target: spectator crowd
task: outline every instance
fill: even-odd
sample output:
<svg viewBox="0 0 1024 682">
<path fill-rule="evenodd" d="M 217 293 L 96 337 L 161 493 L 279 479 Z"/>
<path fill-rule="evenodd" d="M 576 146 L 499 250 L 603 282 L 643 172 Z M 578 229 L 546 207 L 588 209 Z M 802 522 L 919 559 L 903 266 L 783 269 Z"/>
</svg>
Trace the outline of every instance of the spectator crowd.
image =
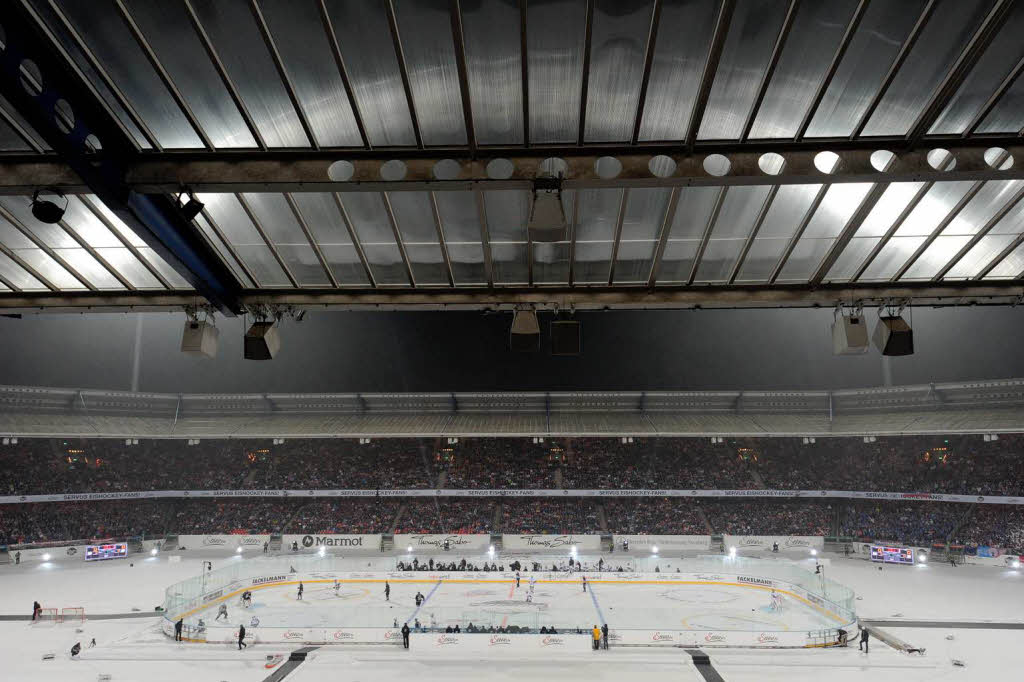
<svg viewBox="0 0 1024 682">
<path fill-rule="evenodd" d="M 613 438 L 537 439 L 465 439 L 445 444 L 439 439 L 386 439 L 357 444 L 350 440 L 292 440 L 272 445 L 263 440 L 143 441 L 28 439 L 0 447 L 0 495 L 151 490 L 269 489 L 304 490 L 478 489 L 770 489 L 908 491 L 979 495 L 1024 495 L 1024 438 L 1004 435 L 994 442 L 972 436 L 880 438 L 871 444 L 852 438 L 819 439 L 814 445 L 798 439 L 732 439 L 718 444 L 706 439 L 636 439 L 631 443 Z M 34 542 L 145 535 L 231 533 L 511 533 L 534 534 L 599 533 L 641 534 L 834 535 L 917 544 L 948 541 L 1017 548 L 1024 546 L 1024 511 L 1015 506 L 914 502 L 733 498 L 443 497 L 405 498 L 367 497 L 166 499 L 0 505 L 0 542 Z"/>
</svg>

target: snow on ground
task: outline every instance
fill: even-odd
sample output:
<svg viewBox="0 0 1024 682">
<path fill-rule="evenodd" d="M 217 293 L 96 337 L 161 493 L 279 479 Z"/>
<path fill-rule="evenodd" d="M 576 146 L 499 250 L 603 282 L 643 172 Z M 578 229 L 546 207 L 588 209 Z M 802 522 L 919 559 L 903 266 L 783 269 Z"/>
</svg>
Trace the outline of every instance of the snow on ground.
<svg viewBox="0 0 1024 682">
<path fill-rule="evenodd" d="M 294 648 L 283 645 L 256 645 L 241 653 L 228 645 L 174 644 L 157 631 L 158 618 L 86 621 L 80 634 L 73 625 L 31 625 L 24 621 L 0 622 L 0 651 L 4 659 L 4 679 L 44 682 L 94 682 L 99 674 L 112 674 L 112 682 L 124 680 L 211 682 L 247 682 L 265 679 L 264 656 Z M 418 682 L 469 682 L 532 679 L 597 682 L 628 677 L 634 682 L 702 679 L 680 649 L 621 648 L 595 653 L 588 649 L 560 651 L 558 657 L 453 653 L 415 645 L 410 652 L 392 646 L 320 648 L 288 678 L 290 682 L 313 682 L 343 679 L 355 682 L 414 679 Z M 1024 668 L 1024 648 L 1019 646 L 1020 631 L 887 627 L 889 633 L 926 651 L 925 656 L 902 655 L 874 639 L 870 655 L 858 653 L 856 645 L 844 650 L 711 650 L 712 661 L 727 682 L 861 680 L 867 675 L 897 676 L 901 681 L 976 680 Z M 1024 578 L 1019 572 L 979 566 L 878 566 L 862 560 L 831 557 L 827 576 L 850 587 L 863 598 L 856 602 L 860 617 L 950 620 L 1023 620 Z M 34 598 L 48 606 L 83 606 L 92 614 L 150 610 L 161 602 L 167 585 L 199 574 L 202 557 L 195 556 L 172 562 L 164 557 L 94 564 L 62 562 L 0 567 L 0 603 L 5 614 L 28 614 Z M 723 618 L 731 608 L 761 619 L 761 594 L 751 603 L 718 587 L 698 593 L 681 593 L 671 602 L 674 614 L 702 610 L 707 618 Z M 508 597 L 511 586 L 445 585 L 432 597 L 464 611 L 483 611 L 477 602 L 498 602 L 487 607 L 493 611 L 521 609 L 521 603 Z M 621 595 L 602 584 L 595 595 L 601 608 L 626 622 L 628 609 L 667 603 L 674 597 L 644 593 L 641 585 L 624 585 Z M 535 598 L 568 611 L 594 614 L 594 602 L 575 587 L 538 584 Z M 362 609 L 383 599 L 379 584 L 365 593 L 350 586 L 344 597 L 307 591 L 308 606 L 299 607 L 314 613 L 334 599 Z M 392 598 L 405 618 L 416 608 L 404 587 L 393 585 Z M 95 636 L 98 646 L 84 651 L 79 661 L 69 660 L 68 651 L 77 640 L 85 646 Z M 294 593 L 281 589 L 281 608 L 294 612 Z M 54 652 L 57 660 L 41 661 L 46 652 Z M 953 667 L 952 658 L 962 659 L 967 667 Z"/>
</svg>

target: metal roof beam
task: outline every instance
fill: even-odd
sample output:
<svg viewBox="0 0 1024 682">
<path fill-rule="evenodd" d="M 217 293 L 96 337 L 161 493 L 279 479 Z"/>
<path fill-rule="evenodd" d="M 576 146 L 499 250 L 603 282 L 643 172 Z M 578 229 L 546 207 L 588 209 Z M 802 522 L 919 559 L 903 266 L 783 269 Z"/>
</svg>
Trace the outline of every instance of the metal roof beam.
<svg viewBox="0 0 1024 682">
<path fill-rule="evenodd" d="M 841 302 L 858 301 L 871 308 L 895 299 L 912 301 L 915 305 L 950 307 L 966 305 L 1015 305 L 1024 294 L 1024 281 L 1018 280 L 979 281 L 914 282 L 824 283 L 813 289 L 805 284 L 709 286 L 670 286 L 560 287 L 530 288 L 526 287 L 392 288 L 383 289 L 353 288 L 346 290 L 319 289 L 279 290 L 262 289 L 246 291 L 239 297 L 243 305 L 274 305 L 345 310 L 461 310 L 510 309 L 518 305 L 532 305 L 540 309 L 600 310 L 607 308 L 634 309 L 749 308 L 832 307 Z M 93 312 L 135 310 L 169 311 L 195 305 L 195 295 L 187 292 L 141 291 L 94 291 L 78 293 L 68 292 L 0 293 L 0 311 Z"/>
<path fill-rule="evenodd" d="M 640 133 L 653 61 L 662 8 L 662 0 L 654 0 L 654 3 L 646 47 L 645 60 L 634 120 L 632 139 L 633 144 L 637 144 Z"/>
<path fill-rule="evenodd" d="M 772 53 L 764 71 L 755 98 L 750 107 L 739 139 L 742 143 L 748 139 L 759 110 L 776 69 L 782 53 L 800 7 L 801 0 L 790 0 L 789 6 L 781 28 L 774 45 Z"/>
</svg>

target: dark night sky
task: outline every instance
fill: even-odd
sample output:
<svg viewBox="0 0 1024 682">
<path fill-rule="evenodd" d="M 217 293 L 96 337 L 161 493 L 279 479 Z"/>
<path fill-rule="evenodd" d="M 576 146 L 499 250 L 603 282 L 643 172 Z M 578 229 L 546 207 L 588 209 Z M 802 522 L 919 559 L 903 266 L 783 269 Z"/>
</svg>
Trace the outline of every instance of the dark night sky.
<svg viewBox="0 0 1024 682">
<path fill-rule="evenodd" d="M 139 390 L 163 392 L 371 392 L 396 391 L 816 389 L 883 385 L 881 356 L 874 349 L 865 356 L 832 357 L 829 330 L 831 310 L 703 311 L 623 311 L 582 313 L 584 355 L 577 358 L 548 356 L 546 337 L 539 355 L 519 355 L 507 351 L 507 330 L 511 315 L 444 312 L 311 312 L 303 323 L 284 322 L 281 354 L 271 362 L 245 362 L 241 356 L 242 319 L 220 320 L 220 351 L 216 360 L 198 360 L 179 353 L 183 314 L 145 314 L 144 318 Z M 136 315 L 30 315 L 21 320 L 0 318 L 0 384 L 130 389 Z M 1013 308 L 916 309 L 913 313 L 916 355 L 890 360 L 894 384 L 1024 377 L 1024 354 L 1020 353 L 1024 310 Z M 550 316 L 541 316 L 545 335 Z M 872 329 L 876 312 L 866 312 Z"/>
</svg>

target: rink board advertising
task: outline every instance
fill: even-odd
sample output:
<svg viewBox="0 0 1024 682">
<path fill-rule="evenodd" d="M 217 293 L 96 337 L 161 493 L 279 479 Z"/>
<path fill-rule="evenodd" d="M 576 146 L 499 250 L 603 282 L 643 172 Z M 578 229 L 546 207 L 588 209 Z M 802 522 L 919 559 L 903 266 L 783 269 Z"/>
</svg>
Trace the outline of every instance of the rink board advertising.
<svg viewBox="0 0 1024 682">
<path fill-rule="evenodd" d="M 87 545 L 85 551 L 85 561 L 91 561 L 126 558 L 128 553 L 128 548 L 127 543 L 109 543 L 98 545 Z"/>
<path fill-rule="evenodd" d="M 914 564 L 914 550 L 910 548 L 906 548 L 890 547 L 878 545 L 872 545 L 870 549 L 870 556 L 871 560 L 885 563 Z"/>
</svg>

